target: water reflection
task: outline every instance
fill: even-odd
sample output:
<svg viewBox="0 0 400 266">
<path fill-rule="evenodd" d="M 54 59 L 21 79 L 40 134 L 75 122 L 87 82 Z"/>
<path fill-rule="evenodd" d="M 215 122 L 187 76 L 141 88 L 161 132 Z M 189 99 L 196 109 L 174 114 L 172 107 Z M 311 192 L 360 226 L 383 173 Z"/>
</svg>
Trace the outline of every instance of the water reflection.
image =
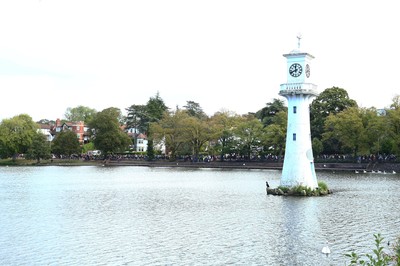
<svg viewBox="0 0 400 266">
<path fill-rule="evenodd" d="M 229 170 L 123 167 L 19 167 L 15 168 L 0 168 L 0 248 L 0 259 L 3 265 L 25 264 L 30 265 L 54 264 L 105 265 L 192 265 L 203 264 L 224 265 L 228 264 L 259 265 L 344 265 L 346 259 L 343 254 L 355 249 L 361 252 L 370 251 L 374 244 L 372 234 L 379 232 L 391 242 L 398 234 L 398 224 L 400 219 L 399 194 L 400 183 L 397 175 L 383 175 L 319 172 L 318 179 L 323 180 L 334 190 L 334 194 L 320 198 L 280 197 L 265 194 L 265 180 L 272 186 L 279 185 L 280 171 L 264 170 Z M 329 258 L 322 254 L 321 250 L 328 240 L 332 252 Z"/>
</svg>

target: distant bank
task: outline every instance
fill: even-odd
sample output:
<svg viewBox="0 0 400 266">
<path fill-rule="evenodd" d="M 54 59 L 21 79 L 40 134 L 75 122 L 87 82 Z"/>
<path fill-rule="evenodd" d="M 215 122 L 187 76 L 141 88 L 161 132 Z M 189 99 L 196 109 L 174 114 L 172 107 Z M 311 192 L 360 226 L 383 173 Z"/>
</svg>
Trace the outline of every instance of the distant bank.
<svg viewBox="0 0 400 266">
<path fill-rule="evenodd" d="M 265 162 L 255 161 L 249 161 L 245 162 L 241 161 L 225 161 L 201 162 L 179 161 L 172 162 L 164 160 L 156 160 L 152 161 L 140 160 L 109 160 L 105 161 L 101 160 L 90 161 L 74 160 L 56 159 L 52 161 L 42 161 L 38 164 L 34 161 L 30 161 L 23 159 L 18 159 L 16 163 L 11 160 L 0 160 L 0 165 L 9 166 L 47 166 L 51 165 L 66 166 L 98 165 L 111 166 L 135 166 L 158 167 L 206 168 L 239 169 L 272 169 L 281 170 L 283 166 L 283 162 L 263 161 Z M 362 172 L 382 172 L 391 173 L 395 172 L 400 174 L 400 163 L 380 162 L 361 163 L 329 162 L 323 163 L 315 163 L 315 168 L 318 170 L 345 171 Z"/>
</svg>

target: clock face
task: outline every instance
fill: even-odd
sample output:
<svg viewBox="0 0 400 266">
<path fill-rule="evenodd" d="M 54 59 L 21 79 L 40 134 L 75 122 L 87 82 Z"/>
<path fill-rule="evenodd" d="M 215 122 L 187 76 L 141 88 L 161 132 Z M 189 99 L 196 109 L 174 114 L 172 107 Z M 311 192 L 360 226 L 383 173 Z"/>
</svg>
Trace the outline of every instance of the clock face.
<svg viewBox="0 0 400 266">
<path fill-rule="evenodd" d="M 306 77 L 309 78 L 310 76 L 310 67 L 307 63 L 306 65 L 306 70 L 305 68 Z"/>
<path fill-rule="evenodd" d="M 299 77 L 302 73 L 302 66 L 300 64 L 296 63 L 292 64 L 289 68 L 289 74 L 294 77 Z"/>
</svg>

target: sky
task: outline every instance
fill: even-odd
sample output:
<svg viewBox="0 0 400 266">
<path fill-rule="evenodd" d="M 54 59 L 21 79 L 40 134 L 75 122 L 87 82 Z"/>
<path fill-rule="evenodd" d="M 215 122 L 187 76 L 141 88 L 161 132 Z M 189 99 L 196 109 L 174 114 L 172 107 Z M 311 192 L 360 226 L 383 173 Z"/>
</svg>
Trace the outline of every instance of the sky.
<svg viewBox="0 0 400 266">
<path fill-rule="evenodd" d="M 400 40 L 399 32 L 400 18 L 396 1 L 346 0 L 327 1 L 313 0 L 286 0 L 276 1 L 254 0 L 203 0 L 199 1 L 183 0 L 108 0 L 1 0 L 0 8 L 0 120 L 22 114 L 28 114 L 35 120 L 64 118 L 66 109 L 83 105 L 100 111 L 110 107 L 118 107 L 125 114 L 125 109 L 134 104 L 144 104 L 158 93 L 169 108 L 184 107 L 188 101 L 197 102 L 209 116 L 219 111 L 230 111 L 240 114 L 259 111 L 275 98 L 287 101 L 278 95 L 281 84 L 286 82 L 286 58 L 282 56 L 297 48 L 297 35 L 301 33 L 301 51 L 312 54 L 315 58 L 312 62 L 312 77 L 320 92 L 334 86 L 342 88 L 362 107 L 389 107 L 394 96 L 400 94 Z"/>
</svg>

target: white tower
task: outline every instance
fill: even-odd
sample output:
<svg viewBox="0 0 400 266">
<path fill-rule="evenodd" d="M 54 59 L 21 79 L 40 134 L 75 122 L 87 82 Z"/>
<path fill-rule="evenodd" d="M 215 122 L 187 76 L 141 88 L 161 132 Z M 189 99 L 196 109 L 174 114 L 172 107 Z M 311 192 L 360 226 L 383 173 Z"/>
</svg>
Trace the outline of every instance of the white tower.
<svg viewBox="0 0 400 266">
<path fill-rule="evenodd" d="M 311 82 L 311 76 L 310 69 L 311 61 L 314 57 L 307 53 L 300 51 L 300 36 L 298 36 L 298 48 L 283 56 L 287 58 L 287 83 L 280 85 L 280 90 L 279 94 L 287 99 L 288 103 L 288 118 L 286 140 L 286 148 L 282 173 L 281 182 L 280 186 L 287 187 L 291 187 L 301 185 L 314 189 L 318 187 L 318 184 L 315 172 L 314 161 L 311 142 L 310 117 L 309 106 L 313 97 L 317 96 L 317 86 Z"/>
</svg>

